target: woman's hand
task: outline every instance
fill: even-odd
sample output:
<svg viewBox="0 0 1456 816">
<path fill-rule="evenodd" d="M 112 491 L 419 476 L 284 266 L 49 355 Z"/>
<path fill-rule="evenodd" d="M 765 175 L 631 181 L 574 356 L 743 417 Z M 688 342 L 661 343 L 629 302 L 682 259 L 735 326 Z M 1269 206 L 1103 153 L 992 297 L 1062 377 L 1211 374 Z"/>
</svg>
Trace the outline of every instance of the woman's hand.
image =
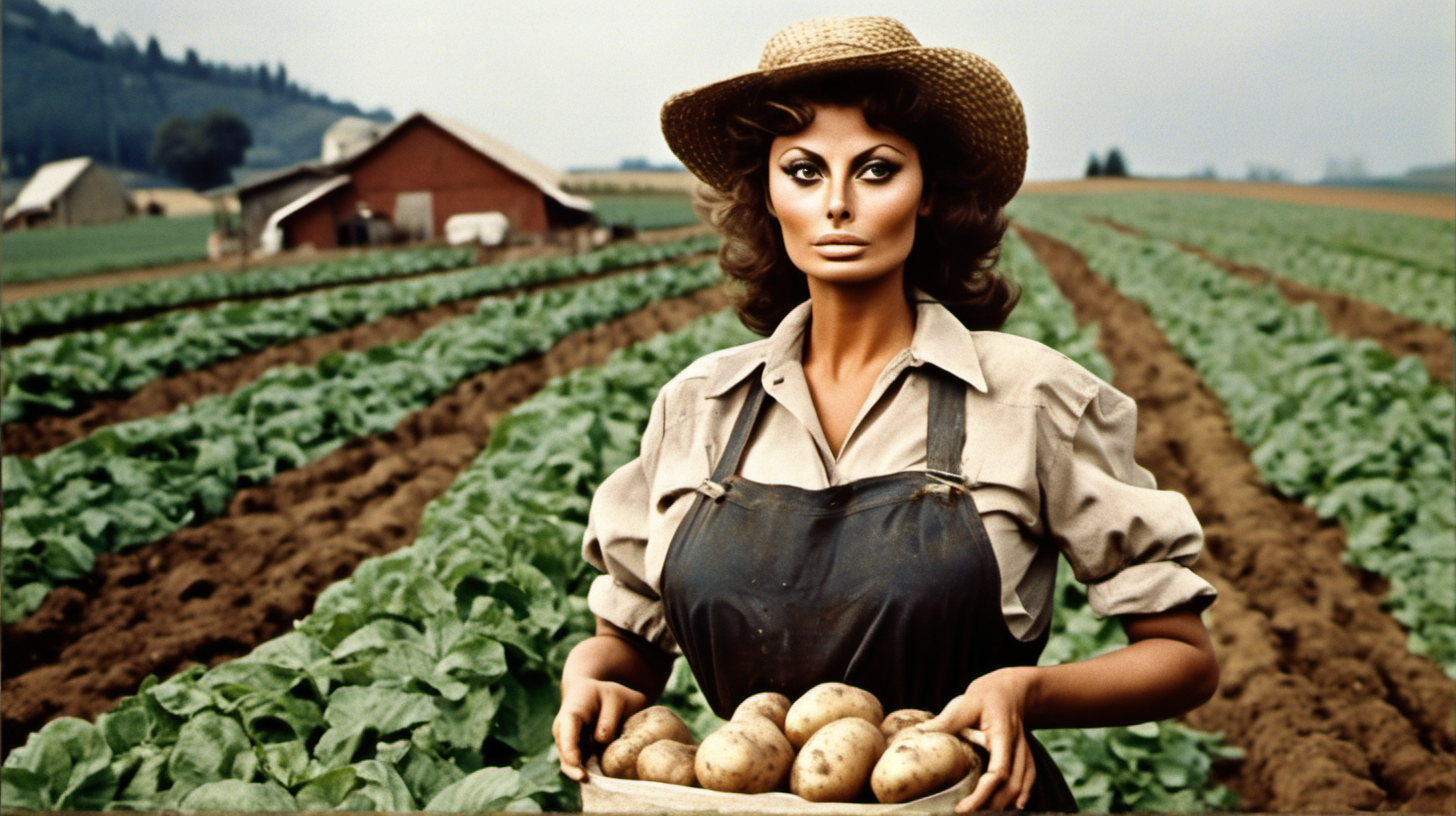
<svg viewBox="0 0 1456 816">
<path fill-rule="evenodd" d="M 646 707 L 647 696 L 620 683 L 589 678 L 579 678 L 570 684 L 563 682 L 561 706 L 553 722 L 552 730 L 559 754 L 561 770 L 567 777 L 579 782 L 586 779 L 582 746 L 584 732 L 594 723 L 589 738 L 599 745 L 605 745 L 614 738 L 624 721 L 634 713 Z"/>
<path fill-rule="evenodd" d="M 956 811 L 962 813 L 978 810 L 1004 810 L 1025 808 L 1037 775 L 1025 728 L 1025 713 L 1036 669 L 1031 667 L 1016 667 L 991 672 L 973 681 L 965 693 L 952 699 L 941 713 L 923 725 L 927 729 L 958 733 L 969 729 L 971 740 L 989 752 L 989 763 L 971 793 L 957 804 Z"/>
<path fill-rule="evenodd" d="M 673 656 L 640 637 L 599 618 L 595 635 L 574 646 L 565 663 L 561 681 L 562 703 L 551 727 L 563 774 L 578 782 L 586 780 L 583 735 L 599 744 L 605 744 L 615 736 L 627 718 L 644 708 L 661 694 L 672 668 Z"/>
</svg>

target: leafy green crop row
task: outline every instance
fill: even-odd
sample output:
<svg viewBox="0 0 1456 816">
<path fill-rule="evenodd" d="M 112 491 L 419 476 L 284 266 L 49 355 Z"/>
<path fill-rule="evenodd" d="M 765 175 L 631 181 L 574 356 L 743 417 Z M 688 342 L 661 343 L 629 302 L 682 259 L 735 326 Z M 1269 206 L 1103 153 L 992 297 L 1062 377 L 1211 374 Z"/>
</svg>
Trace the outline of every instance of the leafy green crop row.
<svg viewBox="0 0 1456 816">
<path fill-rule="evenodd" d="M 1192 362 L 1229 411 L 1236 433 L 1252 448 L 1252 460 L 1275 489 L 1306 502 L 1323 517 L 1340 521 L 1348 533 L 1348 558 L 1356 565 L 1388 577 L 1393 582 L 1387 601 L 1394 615 L 1410 629 L 1410 648 L 1431 656 L 1456 677 L 1456 584 L 1450 579 L 1456 567 L 1456 488 L 1452 482 L 1456 400 L 1450 390 L 1431 382 L 1419 359 L 1393 359 L 1371 341 L 1351 341 L 1331 335 L 1314 306 L 1291 307 L 1272 287 L 1253 286 L 1165 242 L 1123 235 L 1047 204 L 1020 202 L 1016 217 L 1077 247 L 1123 293 L 1145 303 L 1177 349 Z"/>
<path fill-rule="evenodd" d="M 162 683 L 151 681 L 94 725 L 68 718 L 55 720 L 12 753 L 0 773 L 6 805 L 60 810 L 121 809 L 493 811 L 571 808 L 574 796 L 555 766 L 549 729 L 557 702 L 556 682 L 566 651 L 590 628 L 584 598 L 588 568 L 578 552 L 591 493 L 607 473 L 634 455 L 647 408 L 664 379 L 711 349 L 750 338 L 731 316 L 724 314 L 617 354 L 606 366 L 561 377 L 496 427 L 489 448 L 427 512 L 416 543 L 396 553 L 364 562 L 351 578 L 329 588 L 295 631 L 263 645 L 245 658 L 207 670 L 198 665 Z"/>
<path fill-rule="evenodd" d="M 89 575 L 96 553 L 116 551 L 152 541 L 198 519 L 214 516 L 237 490 L 314 459 L 357 435 L 383 432 L 467 376 L 551 347 L 567 334 L 669 297 L 710 286 L 722 276 L 711 260 L 691 267 L 667 266 L 507 300 L 486 299 L 475 315 L 436 326 L 415 340 L 348 354 L 334 352 L 310 368 L 280 367 L 231 394 L 212 396 L 165 416 L 118 424 L 30 460 L 3 458 L 3 480 L 3 620 L 14 621 L 33 610 L 57 582 Z"/>
<path fill-rule="evenodd" d="M 704 251 L 715 245 L 713 238 L 694 238 L 668 244 L 625 244 L 581 255 L 491 265 L 454 272 L 361 285 L 345 286 L 287 298 L 227 303 L 206 310 L 170 312 L 148 320 L 36 341 L 4 352 L 3 384 L 0 388 L 0 421 L 25 421 L 43 415 L 67 412 L 95 398 L 130 393 L 152 379 L 204 367 L 217 361 L 292 340 L 406 312 L 515 287 L 587 275 Z"/>
<path fill-rule="evenodd" d="M 474 250 L 467 247 L 438 247 L 367 253 L 345 258 L 298 265 L 254 268 L 242 273 L 231 271 L 208 271 L 108 288 L 68 292 L 18 301 L 4 305 L 0 318 L 6 337 L 30 331 L 64 327 L 82 318 L 95 318 L 171 308 L 188 304 L 236 298 L 286 294 L 309 288 L 457 268 L 473 262 Z"/>
<path fill-rule="evenodd" d="M 1456 224 L 1448 220 L 1261 201 L 1190 195 L 1118 195 L 1057 198 L 1057 206 L 1081 214 L 1107 218 L 1161 238 L 1184 241 L 1235 261 L 1258 266 L 1274 274 L 1304 284 L 1365 299 L 1410 318 L 1448 328 L 1456 327 L 1456 251 Z"/>
</svg>

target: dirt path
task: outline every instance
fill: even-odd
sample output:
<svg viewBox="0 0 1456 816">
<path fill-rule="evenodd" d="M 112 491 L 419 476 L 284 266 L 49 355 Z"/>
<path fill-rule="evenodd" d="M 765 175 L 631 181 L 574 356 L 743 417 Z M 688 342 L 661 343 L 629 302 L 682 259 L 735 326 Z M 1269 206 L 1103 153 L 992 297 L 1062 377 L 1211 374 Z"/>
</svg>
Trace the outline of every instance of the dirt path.
<svg viewBox="0 0 1456 816">
<path fill-rule="evenodd" d="M 1201 247 L 1183 242 L 1175 242 L 1180 249 L 1198 256 L 1243 279 L 1258 285 L 1273 284 L 1284 298 L 1292 304 L 1311 302 L 1319 309 L 1332 332 L 1353 339 L 1372 339 L 1393 357 L 1416 356 L 1421 359 L 1433 381 L 1449 385 L 1456 379 L 1456 354 L 1453 350 L 1453 337 L 1450 331 L 1396 314 L 1375 304 L 1343 294 L 1313 287 L 1275 275 L 1261 267 L 1240 263 L 1214 254 Z M 1141 230 L 1108 219 L 1096 218 L 1092 220 L 1129 234 L 1144 236 Z"/>
<path fill-rule="evenodd" d="M 1209 614 L 1222 669 L 1222 685 L 1215 699 L 1186 717 L 1193 727 L 1221 733 L 1247 753 L 1228 782 L 1247 811 L 1344 812 L 1352 809 L 1451 812 L 1456 808 L 1456 686 L 1431 660 L 1409 653 L 1402 627 L 1379 608 L 1380 581 L 1343 565 L 1344 530 L 1324 523 L 1303 505 L 1280 499 L 1263 483 L 1218 400 L 1170 344 L 1142 305 L 1129 300 L 1089 269 L 1081 255 L 1066 245 L 1023 229 L 1022 234 L 1074 307 L 1079 323 L 1098 322 L 1101 350 L 1115 368 L 1114 383 L 1139 403 L 1138 460 L 1155 473 L 1160 485 L 1186 494 L 1205 527 L 1207 546 L 1200 569 L 1222 593 Z"/>
<path fill-rule="evenodd" d="M 484 446 L 496 420 L 540 389 L 551 378 L 583 366 L 602 363 L 611 351 L 684 324 L 728 304 L 719 289 L 659 302 L 599 327 L 570 335 L 543 357 L 472 377 L 447 396 L 402 420 L 391 433 L 355 440 L 328 456 L 235 496 L 222 516 L 125 555 L 102 555 L 90 581 L 56 589 L 33 615 L 3 630 L 3 748 L 8 751 L 51 718 L 64 714 L 90 718 L 111 708 L 150 674 L 166 677 L 194 662 L 215 663 L 244 655 L 259 643 L 288 631 L 293 621 L 308 614 L 319 591 L 350 574 L 361 560 L 402 547 L 415 539 L 424 506 L 442 493 Z"/>
<path fill-rule="evenodd" d="M 1293 203 L 1369 210 L 1452 220 L 1456 218 L 1456 197 L 1450 194 L 1396 191 L 1363 188 L 1187 179 L 1099 178 L 1052 182 L 1028 182 L 1020 192 L 1031 194 L 1064 195 L 1140 192 L 1189 193 L 1255 198 Z"/>
<path fill-rule="evenodd" d="M 152 380 L 129 396 L 94 400 L 81 413 L 65 416 L 46 416 L 31 421 L 6 423 L 0 429 L 6 454 L 28 458 L 40 455 L 112 424 L 169 413 L 208 395 L 228 393 L 252 382 L 271 369 L 287 364 L 311 366 L 333 351 L 353 352 L 388 344 L 412 340 L 438 324 L 475 312 L 483 298 L 473 298 L 447 303 L 301 339 L 229 359 L 201 369 Z M 585 279 L 578 278 L 506 290 L 491 295 L 499 297 L 579 284 Z M 653 264 L 643 264 L 596 275 L 593 280 L 644 269 Z M 684 256 L 680 262 L 690 262 L 702 256 Z"/>
</svg>

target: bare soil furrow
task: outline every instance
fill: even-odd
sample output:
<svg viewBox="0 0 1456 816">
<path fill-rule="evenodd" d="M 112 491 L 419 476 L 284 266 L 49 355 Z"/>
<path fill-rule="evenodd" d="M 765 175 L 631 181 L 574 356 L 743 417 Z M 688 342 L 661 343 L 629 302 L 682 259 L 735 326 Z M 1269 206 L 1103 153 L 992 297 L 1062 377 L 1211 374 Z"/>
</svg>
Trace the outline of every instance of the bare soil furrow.
<svg viewBox="0 0 1456 816">
<path fill-rule="evenodd" d="M 350 352 L 416 339 L 430 328 L 476 311 L 483 298 L 473 298 L 438 305 L 304 338 L 225 360 L 204 368 L 152 380 L 127 397 L 95 400 L 80 413 L 66 416 L 46 416 L 33 421 L 7 423 L 0 430 L 5 454 L 29 459 L 119 422 L 166 414 L 211 394 L 229 393 L 255 380 L 271 369 L 283 365 L 311 366 L 334 351 Z M 579 283 L 581 278 L 506 290 L 492 296 L 501 297 Z M 639 265 L 593 276 L 599 278 L 641 270 L 651 265 Z"/>
<path fill-rule="evenodd" d="M 1042 235 L 1020 230 L 1075 308 L 1078 321 L 1099 323 L 1100 349 L 1114 366 L 1114 384 L 1139 401 L 1138 458 L 1164 486 L 1186 494 L 1204 525 L 1207 545 L 1201 569 L 1222 592 L 1209 618 L 1222 666 L 1222 684 L 1217 697 L 1185 718 L 1193 727 L 1222 733 L 1246 754 L 1227 779 L 1248 811 L 1404 810 L 1450 813 L 1456 806 L 1456 685 L 1429 659 L 1410 653 L 1402 627 L 1380 608 L 1381 580 L 1344 565 L 1345 533 L 1298 503 L 1279 497 L 1263 483 L 1216 396 L 1172 347 L 1143 306 L 1124 297 L 1093 271 L 1073 248 Z"/>
<path fill-rule="evenodd" d="M 402 547 L 414 540 L 425 505 L 441 494 L 487 442 L 494 423 L 557 375 L 604 361 L 610 352 L 727 306 L 725 294 L 715 289 L 660 302 L 627 316 L 569 336 L 545 355 L 471 378 L 427 408 L 406 417 L 390 433 L 356 440 L 315 462 L 238 493 L 220 517 L 127 554 L 102 556 L 90 581 L 56 589 L 35 613 L 3 631 L 3 747 L 8 751 L 49 720 L 62 714 L 90 718 L 111 708 L 149 675 L 167 676 L 193 663 L 215 663 L 241 656 L 260 643 L 288 631 L 293 621 L 308 614 L 319 591 L 350 574 L 361 560 Z"/>
</svg>

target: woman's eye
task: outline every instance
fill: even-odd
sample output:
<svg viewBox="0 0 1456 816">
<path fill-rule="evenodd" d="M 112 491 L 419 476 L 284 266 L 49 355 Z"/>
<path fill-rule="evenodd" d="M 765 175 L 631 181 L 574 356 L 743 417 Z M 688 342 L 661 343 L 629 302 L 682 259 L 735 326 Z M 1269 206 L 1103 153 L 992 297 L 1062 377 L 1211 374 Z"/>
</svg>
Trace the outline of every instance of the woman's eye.
<svg viewBox="0 0 1456 816">
<path fill-rule="evenodd" d="M 818 168 L 812 164 L 805 162 L 799 162 L 791 165 L 787 168 L 788 175 L 794 180 L 801 183 L 807 183 L 818 179 L 820 175 Z"/>
<path fill-rule="evenodd" d="M 870 181 L 886 181 L 896 174 L 899 168 L 895 165 L 891 163 L 883 161 L 876 161 L 865 165 L 861 172 L 861 176 Z"/>
</svg>

